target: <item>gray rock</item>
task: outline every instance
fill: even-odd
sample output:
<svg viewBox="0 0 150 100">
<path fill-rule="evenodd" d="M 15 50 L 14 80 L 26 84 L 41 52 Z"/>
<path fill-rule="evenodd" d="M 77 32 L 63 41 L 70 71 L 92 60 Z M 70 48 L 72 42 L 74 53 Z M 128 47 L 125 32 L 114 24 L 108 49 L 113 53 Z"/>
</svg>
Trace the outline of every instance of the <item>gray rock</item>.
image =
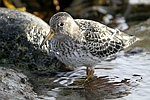
<svg viewBox="0 0 150 100">
<path fill-rule="evenodd" d="M 49 52 L 47 48 L 49 48 L 49 47 L 48 43 L 42 47 L 42 49 L 41 50 L 40 45 L 43 40 L 49 31 L 50 28 L 49 25 L 39 18 L 29 13 L 16 10 L 12 9 L 2 8 L 0 8 L 0 64 L 13 64 L 20 67 L 32 70 L 36 72 L 40 70 L 41 71 L 54 72 L 54 73 L 58 71 L 65 71 L 65 65 L 58 61 L 53 54 L 54 53 Z"/>
<path fill-rule="evenodd" d="M 126 33 L 133 35 L 134 35 L 139 38 L 140 38 L 140 41 L 139 41 L 131 46 L 133 47 L 131 48 L 138 47 L 143 48 L 147 51 L 150 51 L 150 44 L 149 46 L 150 42 L 150 17 L 149 19 L 145 21 L 131 27 L 129 27 L 131 28 L 127 30 Z"/>
<path fill-rule="evenodd" d="M 31 85 L 28 81 L 28 80 L 27 76 L 26 76 L 20 72 L 18 72 L 12 69 L 8 68 L 7 68 L 0 66 L 0 100 L 39 100 L 37 99 L 37 95 L 33 90 L 33 89 Z"/>
</svg>

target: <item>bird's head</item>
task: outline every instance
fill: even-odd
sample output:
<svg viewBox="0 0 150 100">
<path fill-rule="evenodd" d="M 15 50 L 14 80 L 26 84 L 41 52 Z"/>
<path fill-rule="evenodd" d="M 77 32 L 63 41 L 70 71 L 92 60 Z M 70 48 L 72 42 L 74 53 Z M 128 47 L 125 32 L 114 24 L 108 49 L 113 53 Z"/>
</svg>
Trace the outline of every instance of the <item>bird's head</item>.
<svg viewBox="0 0 150 100">
<path fill-rule="evenodd" d="M 50 26 L 50 28 L 51 28 L 49 33 L 46 38 L 43 42 L 42 45 L 48 40 L 53 37 L 58 39 L 62 39 L 68 37 L 68 36 L 73 37 L 74 35 L 75 30 L 79 29 L 79 27 L 75 22 L 74 20 L 68 13 L 64 12 L 59 12 L 55 14 L 51 17 L 51 18 L 49 22 Z"/>
<path fill-rule="evenodd" d="M 54 31 L 55 35 L 60 35 L 58 36 L 63 35 L 71 35 L 69 34 L 74 33 L 72 32 L 74 27 L 75 27 L 75 23 L 73 19 L 68 13 L 64 12 L 60 12 L 58 13 L 57 13 L 51 17 L 50 21 L 49 22 L 51 29 Z"/>
</svg>

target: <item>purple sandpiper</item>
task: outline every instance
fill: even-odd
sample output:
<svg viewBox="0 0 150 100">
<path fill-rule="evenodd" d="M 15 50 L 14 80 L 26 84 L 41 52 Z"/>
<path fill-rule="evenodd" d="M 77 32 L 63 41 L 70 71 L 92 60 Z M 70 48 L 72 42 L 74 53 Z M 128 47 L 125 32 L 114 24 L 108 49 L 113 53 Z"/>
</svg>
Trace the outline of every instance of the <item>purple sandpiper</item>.
<svg viewBox="0 0 150 100">
<path fill-rule="evenodd" d="M 73 19 L 68 13 L 64 12 L 58 12 L 52 16 L 49 23 L 50 25 L 50 32 L 42 43 L 41 46 L 45 44 L 46 41 L 50 39 L 50 43 L 52 51 L 54 51 L 55 56 L 62 62 L 73 67 L 77 67 L 86 66 L 87 68 L 87 78 L 84 80 L 87 81 L 94 74 L 94 70 L 93 67 L 99 63 L 104 59 L 112 56 L 134 43 L 137 39 L 135 36 L 131 36 L 122 32 L 117 29 L 110 28 L 98 22 L 90 20 L 82 19 Z"/>
</svg>

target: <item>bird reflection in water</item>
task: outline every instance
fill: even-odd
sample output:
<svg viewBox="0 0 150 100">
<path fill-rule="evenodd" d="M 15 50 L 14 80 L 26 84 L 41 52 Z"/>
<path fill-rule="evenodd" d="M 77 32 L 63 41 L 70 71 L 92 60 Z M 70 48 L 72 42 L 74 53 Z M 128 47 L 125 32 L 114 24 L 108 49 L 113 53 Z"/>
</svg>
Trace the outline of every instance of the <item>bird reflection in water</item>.
<svg viewBox="0 0 150 100">
<path fill-rule="evenodd" d="M 72 97 L 76 98 L 78 97 L 76 96 L 81 97 L 87 100 L 97 100 L 108 99 L 112 99 L 121 98 L 128 95 L 129 93 L 130 95 L 130 90 L 134 89 L 138 84 L 135 82 L 131 82 L 131 80 L 129 79 L 124 79 L 120 81 L 115 81 L 114 82 L 115 78 L 109 78 L 108 76 L 105 76 L 101 77 L 95 77 L 84 84 L 85 85 L 81 84 L 80 85 L 78 84 L 82 82 L 80 81 L 82 80 L 76 81 L 72 84 L 69 85 L 69 86 L 62 88 L 61 93 L 61 98 L 63 94 L 68 95 L 68 98 L 72 98 Z"/>
</svg>

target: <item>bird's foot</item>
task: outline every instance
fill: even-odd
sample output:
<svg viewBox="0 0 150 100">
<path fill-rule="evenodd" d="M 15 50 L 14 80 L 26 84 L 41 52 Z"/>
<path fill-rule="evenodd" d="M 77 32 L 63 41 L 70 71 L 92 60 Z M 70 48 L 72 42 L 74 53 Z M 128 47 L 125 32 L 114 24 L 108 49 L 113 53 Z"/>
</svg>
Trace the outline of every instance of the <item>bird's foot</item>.
<svg viewBox="0 0 150 100">
<path fill-rule="evenodd" d="M 87 77 L 84 81 L 84 83 L 88 81 L 93 75 L 94 73 L 94 71 L 89 69 L 89 68 L 88 66 L 86 70 L 87 72 Z"/>
<path fill-rule="evenodd" d="M 84 78 L 84 81 L 80 82 L 82 81 L 78 82 L 77 81 L 77 85 L 85 85 L 88 81 L 92 79 L 93 81 L 94 76 L 93 78 L 94 73 L 93 69 L 92 71 L 90 67 L 87 67 L 86 72 L 87 76 L 85 80 Z"/>
</svg>

